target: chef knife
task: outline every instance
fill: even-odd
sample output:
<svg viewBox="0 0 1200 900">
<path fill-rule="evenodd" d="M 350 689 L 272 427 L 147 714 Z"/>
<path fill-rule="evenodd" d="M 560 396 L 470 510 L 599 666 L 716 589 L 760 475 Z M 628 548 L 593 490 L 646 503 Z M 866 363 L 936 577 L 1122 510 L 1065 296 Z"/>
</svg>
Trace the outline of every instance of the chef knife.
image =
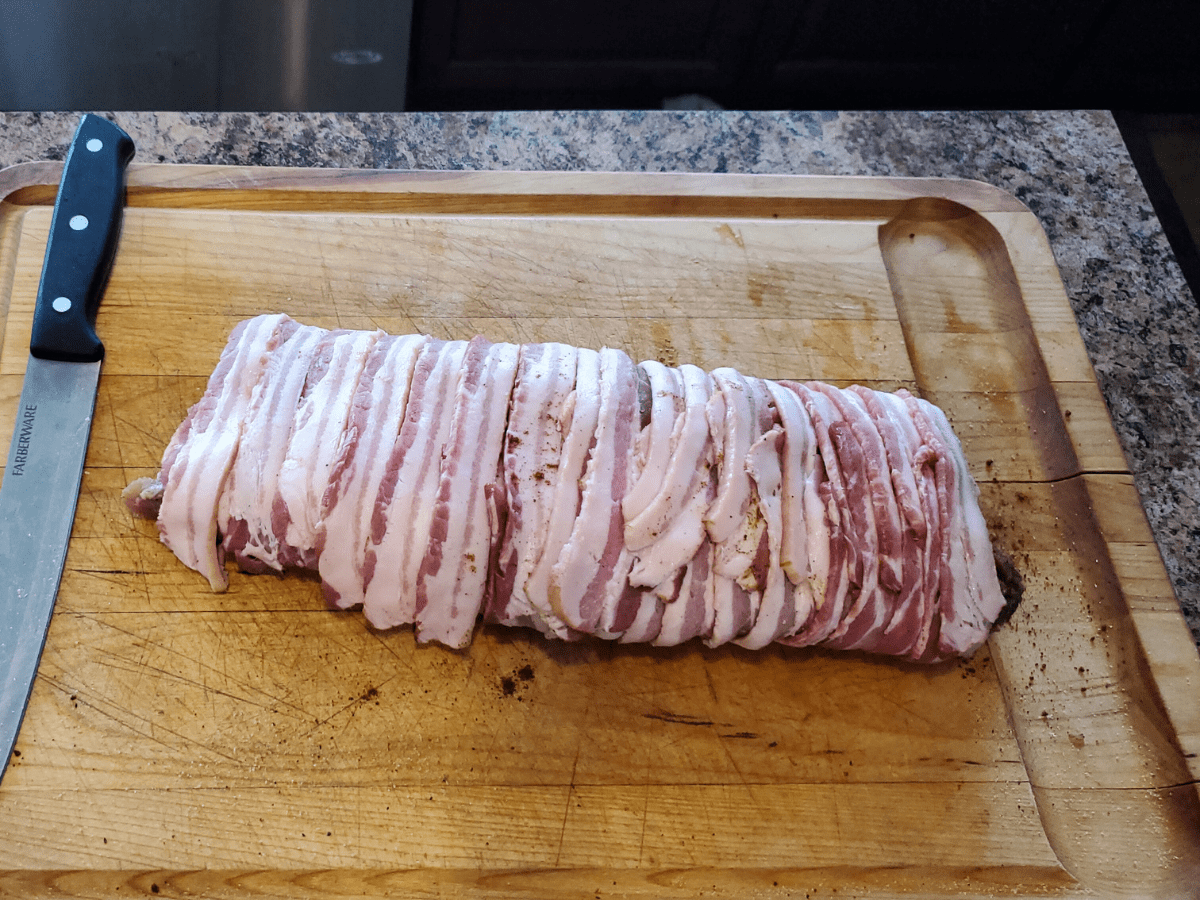
<svg viewBox="0 0 1200 900">
<path fill-rule="evenodd" d="M 0 779 L 7 766 L 30 695 L 60 581 L 76 507 L 104 349 L 93 327 L 115 253 L 125 196 L 125 170 L 134 153 L 133 141 L 121 128 L 91 113 L 82 118 L 67 154 L 51 224 L 35 307 L 29 356 L 10 449 L 0 488 L 0 754 Z"/>
</svg>

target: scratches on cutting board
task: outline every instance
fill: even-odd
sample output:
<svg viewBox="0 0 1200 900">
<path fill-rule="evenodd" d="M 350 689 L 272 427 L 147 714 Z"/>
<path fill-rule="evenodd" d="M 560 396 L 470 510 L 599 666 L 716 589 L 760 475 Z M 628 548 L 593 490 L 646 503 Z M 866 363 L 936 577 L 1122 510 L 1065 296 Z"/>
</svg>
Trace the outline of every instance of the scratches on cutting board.
<svg viewBox="0 0 1200 900">
<path fill-rule="evenodd" d="M 668 723 L 689 726 L 725 728 L 735 728 L 734 723 L 718 722 L 686 714 L 657 711 L 656 712 L 644 713 L 642 717 Z M 755 732 L 742 731 L 717 732 L 721 738 L 756 739 L 760 736 Z"/>
</svg>

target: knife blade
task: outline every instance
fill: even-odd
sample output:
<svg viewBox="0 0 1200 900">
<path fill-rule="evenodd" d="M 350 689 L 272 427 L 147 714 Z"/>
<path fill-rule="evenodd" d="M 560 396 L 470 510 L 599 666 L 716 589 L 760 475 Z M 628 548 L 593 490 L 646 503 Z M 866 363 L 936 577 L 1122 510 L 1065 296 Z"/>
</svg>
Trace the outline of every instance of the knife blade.
<svg viewBox="0 0 1200 900">
<path fill-rule="evenodd" d="M 88 114 L 82 117 L 67 154 L 54 209 L 35 306 L 29 356 L 6 466 L 0 486 L 0 754 L 0 780 L 7 768 L 29 699 L 59 587 L 79 493 L 104 348 L 93 327 L 115 255 L 125 199 L 125 170 L 134 153 L 133 141 L 121 128 L 98 116 Z"/>
</svg>

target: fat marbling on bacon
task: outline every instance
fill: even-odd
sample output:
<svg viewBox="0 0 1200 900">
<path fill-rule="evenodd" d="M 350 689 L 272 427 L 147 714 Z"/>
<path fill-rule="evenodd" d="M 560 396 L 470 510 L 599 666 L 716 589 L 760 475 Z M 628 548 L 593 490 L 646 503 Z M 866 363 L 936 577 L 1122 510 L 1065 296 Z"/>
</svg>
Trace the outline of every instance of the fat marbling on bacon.
<svg viewBox="0 0 1200 900">
<path fill-rule="evenodd" d="M 376 628 L 413 625 L 419 640 L 465 647 L 478 621 L 531 628 L 568 641 L 587 635 L 668 646 L 699 638 L 707 644 L 825 646 L 932 662 L 973 653 L 1006 610 L 989 536 L 960 444 L 941 410 L 911 394 L 752 378 L 736 371 L 633 361 L 618 349 L 589 350 L 555 343 L 521 345 L 315 328 L 281 315 L 265 315 L 236 325 L 204 392 L 167 445 L 158 478 L 137 480 L 125 492 L 131 509 L 157 520 L 161 541 L 217 591 L 227 588 L 226 558 L 248 572 L 315 570 L 332 607 L 358 607 Z"/>
</svg>

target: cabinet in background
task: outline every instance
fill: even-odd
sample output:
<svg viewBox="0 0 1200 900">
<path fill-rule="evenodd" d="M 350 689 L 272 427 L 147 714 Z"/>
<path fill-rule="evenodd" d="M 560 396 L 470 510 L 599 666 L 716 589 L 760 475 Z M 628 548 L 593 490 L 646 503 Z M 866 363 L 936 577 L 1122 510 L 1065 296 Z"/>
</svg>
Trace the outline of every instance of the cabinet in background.
<svg viewBox="0 0 1200 900">
<path fill-rule="evenodd" d="M 1187 43 L 1200 29 L 1200 4 L 1183 0 L 929 0 L 902 3 L 867 0 L 650 0 L 584 4 L 532 0 L 416 0 L 407 109 L 658 108 L 665 97 L 698 93 L 730 108 L 1146 107 L 1195 106 L 1200 97 L 1200 69 Z"/>
</svg>

